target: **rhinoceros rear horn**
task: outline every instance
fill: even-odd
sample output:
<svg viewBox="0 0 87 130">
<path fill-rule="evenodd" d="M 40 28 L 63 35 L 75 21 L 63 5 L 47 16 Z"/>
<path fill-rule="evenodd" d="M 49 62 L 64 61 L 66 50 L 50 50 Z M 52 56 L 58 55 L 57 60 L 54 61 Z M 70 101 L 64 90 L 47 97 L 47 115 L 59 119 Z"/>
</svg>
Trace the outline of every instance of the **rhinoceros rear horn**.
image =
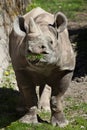
<svg viewBox="0 0 87 130">
<path fill-rule="evenodd" d="M 37 28 L 37 27 L 32 17 L 30 17 L 29 20 L 29 33 L 34 33 L 38 31 Z"/>
<path fill-rule="evenodd" d="M 25 19 L 23 17 L 19 16 L 14 20 L 13 26 L 14 30 L 16 33 L 17 34 L 21 36 L 25 36 L 26 34 L 27 32 L 28 34 L 28 27 L 26 23 L 25 24 Z"/>
<path fill-rule="evenodd" d="M 63 13 L 59 12 L 56 14 L 55 15 L 55 20 L 54 24 L 56 29 L 57 29 L 58 32 L 62 32 L 67 26 L 67 19 L 65 15 Z"/>
<path fill-rule="evenodd" d="M 33 35 L 37 35 L 41 34 L 41 31 L 38 25 L 37 25 L 32 17 L 30 17 L 29 20 L 29 34 L 35 36 Z"/>
</svg>

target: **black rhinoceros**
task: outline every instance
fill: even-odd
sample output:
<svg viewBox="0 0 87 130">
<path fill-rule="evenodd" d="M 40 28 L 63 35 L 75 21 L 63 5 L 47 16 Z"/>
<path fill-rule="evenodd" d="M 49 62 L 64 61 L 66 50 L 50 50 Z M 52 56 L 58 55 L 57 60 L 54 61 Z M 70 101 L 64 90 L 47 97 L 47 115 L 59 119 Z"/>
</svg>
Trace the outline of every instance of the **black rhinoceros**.
<svg viewBox="0 0 87 130">
<path fill-rule="evenodd" d="M 40 96 L 42 93 L 45 85 L 47 85 L 52 89 L 50 101 L 51 113 L 51 123 L 54 125 L 58 125 L 61 127 L 67 126 L 68 122 L 65 118 L 63 111 L 61 99 L 70 84 L 72 78 L 73 72 L 75 65 L 75 58 L 73 50 L 70 42 L 69 39 L 67 28 L 67 19 L 65 15 L 63 13 L 59 12 L 53 15 L 38 7 L 29 12 L 23 16 L 18 16 L 15 20 L 13 25 L 13 29 L 9 37 L 9 50 L 13 67 L 15 72 L 17 82 L 19 89 L 21 93 L 26 106 L 27 112 L 20 120 L 20 121 L 28 123 L 38 123 L 37 112 L 38 100 L 36 92 L 36 86 L 40 86 Z M 46 96 L 45 98 L 42 100 L 46 100 Z"/>
</svg>

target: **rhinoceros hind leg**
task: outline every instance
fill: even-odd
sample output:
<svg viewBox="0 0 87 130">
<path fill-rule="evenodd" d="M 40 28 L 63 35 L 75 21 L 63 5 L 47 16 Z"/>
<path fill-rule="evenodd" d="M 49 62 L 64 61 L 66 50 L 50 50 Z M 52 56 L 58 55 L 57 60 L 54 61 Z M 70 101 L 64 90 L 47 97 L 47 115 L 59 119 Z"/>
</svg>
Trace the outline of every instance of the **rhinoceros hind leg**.
<svg viewBox="0 0 87 130">
<path fill-rule="evenodd" d="M 51 92 L 51 88 L 46 84 L 44 89 L 43 90 L 40 95 L 40 99 L 38 104 L 38 108 L 41 110 L 43 110 L 49 112 L 50 112 L 50 102 Z M 40 88 L 40 90 L 41 90 L 41 89 Z"/>
</svg>

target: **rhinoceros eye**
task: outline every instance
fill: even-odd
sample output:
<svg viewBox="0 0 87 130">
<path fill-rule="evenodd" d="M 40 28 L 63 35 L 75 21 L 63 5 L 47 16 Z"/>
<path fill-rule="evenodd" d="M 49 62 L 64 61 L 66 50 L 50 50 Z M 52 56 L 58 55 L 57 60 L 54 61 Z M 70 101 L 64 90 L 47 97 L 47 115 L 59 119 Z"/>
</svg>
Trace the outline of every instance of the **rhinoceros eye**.
<svg viewBox="0 0 87 130">
<path fill-rule="evenodd" d="M 53 41 L 50 41 L 51 44 L 53 44 Z"/>
<path fill-rule="evenodd" d="M 52 38 L 48 36 L 47 39 L 48 43 L 53 44 L 53 42 Z"/>
</svg>

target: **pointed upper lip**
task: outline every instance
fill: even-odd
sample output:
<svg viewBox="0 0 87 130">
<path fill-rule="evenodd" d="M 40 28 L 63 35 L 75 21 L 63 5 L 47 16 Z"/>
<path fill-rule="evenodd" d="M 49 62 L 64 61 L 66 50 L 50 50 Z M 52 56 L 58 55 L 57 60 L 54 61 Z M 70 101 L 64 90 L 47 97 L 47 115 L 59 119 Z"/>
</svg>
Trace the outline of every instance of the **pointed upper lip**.
<svg viewBox="0 0 87 130">
<path fill-rule="evenodd" d="M 40 54 L 49 54 L 45 51 L 44 51 Z"/>
<path fill-rule="evenodd" d="M 29 53 L 27 54 L 38 55 L 38 53 L 32 53 L 29 49 L 27 52 Z M 48 54 L 48 52 L 44 51 L 39 54 Z"/>
</svg>

